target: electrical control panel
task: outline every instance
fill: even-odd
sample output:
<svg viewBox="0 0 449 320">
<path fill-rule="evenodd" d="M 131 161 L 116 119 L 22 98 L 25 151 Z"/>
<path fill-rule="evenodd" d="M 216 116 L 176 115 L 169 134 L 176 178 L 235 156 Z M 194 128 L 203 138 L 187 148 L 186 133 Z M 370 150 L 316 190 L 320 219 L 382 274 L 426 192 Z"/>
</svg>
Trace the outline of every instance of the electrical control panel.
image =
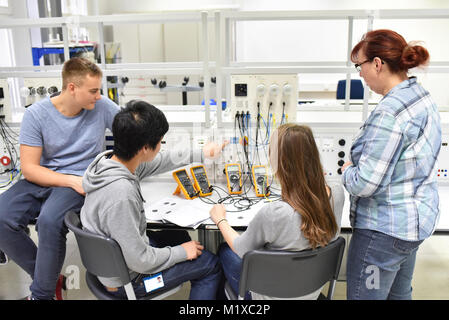
<svg viewBox="0 0 449 320">
<path fill-rule="evenodd" d="M 297 74 L 262 74 L 258 75 L 231 75 L 231 92 L 230 111 L 231 121 L 238 112 L 250 115 L 250 121 L 255 122 L 258 114 L 267 125 L 277 126 L 282 123 L 291 122 L 296 122 L 296 109 L 298 97 L 298 79 Z"/>
<path fill-rule="evenodd" d="M 350 161 L 349 154 L 350 156 L 350 150 L 353 138 L 358 131 L 350 132 L 341 132 L 341 130 L 334 129 L 334 133 L 330 130 L 326 133 L 314 133 L 316 144 L 320 154 L 320 158 L 325 177 L 328 181 L 333 180 L 340 180 L 342 173 L 341 168 L 346 162 Z"/>
<path fill-rule="evenodd" d="M 0 118 L 1 118 L 7 122 L 11 122 L 11 102 L 8 83 L 6 79 L 0 79 Z"/>
<path fill-rule="evenodd" d="M 53 94 L 62 90 L 62 78 L 24 78 L 24 86 L 19 89 L 21 97 L 25 99 L 25 108 L 36 102 Z"/>
<path fill-rule="evenodd" d="M 245 130 L 235 129 L 232 125 L 228 124 L 227 128 L 216 129 L 215 136 L 215 140 L 219 143 L 224 140 L 230 140 L 230 144 L 224 149 L 220 158 L 216 163 L 215 177 L 219 182 L 226 183 L 227 179 L 225 167 L 229 164 L 238 164 L 242 169 L 242 176 L 244 183 L 250 180 L 252 173 L 252 168 L 265 165 L 267 169 L 268 179 L 268 186 L 273 181 L 272 170 L 269 159 L 270 148 L 269 144 L 274 131 L 265 132 L 260 130 L 256 139 L 256 128 L 252 127 Z M 343 123 L 331 128 L 330 124 L 321 123 L 314 124 L 305 124 L 310 126 L 314 134 L 315 139 L 326 180 L 331 181 L 341 181 L 341 167 L 349 160 L 350 150 L 353 139 L 359 131 L 360 124 L 353 124 Z"/>
<path fill-rule="evenodd" d="M 440 151 L 440 153 L 438 159 L 438 164 L 436 170 L 437 177 L 437 181 L 441 184 L 445 184 L 445 185 L 449 184 L 449 134 L 443 134 L 442 137 L 442 145 Z M 443 131 L 444 133 L 444 128 Z"/>
<path fill-rule="evenodd" d="M 0 119 L 2 125 L 2 129 L 0 133 L 0 175 L 6 173 L 10 173 L 14 169 L 19 169 L 19 151 L 18 136 L 21 128 L 17 125 L 9 124 L 3 121 L 5 119 Z"/>
<path fill-rule="evenodd" d="M 0 138 L 0 174 L 2 174 L 12 169 L 12 157 L 15 155 L 11 155 L 9 151 L 10 149 L 7 145 L 3 140 L 4 139 Z"/>
</svg>

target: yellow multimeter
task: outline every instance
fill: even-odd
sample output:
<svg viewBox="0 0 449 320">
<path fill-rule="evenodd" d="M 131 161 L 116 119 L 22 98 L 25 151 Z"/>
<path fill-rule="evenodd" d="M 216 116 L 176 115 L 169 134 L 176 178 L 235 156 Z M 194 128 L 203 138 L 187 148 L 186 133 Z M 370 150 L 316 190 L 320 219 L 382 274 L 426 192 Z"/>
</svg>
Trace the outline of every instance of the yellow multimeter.
<svg viewBox="0 0 449 320">
<path fill-rule="evenodd" d="M 270 194 L 269 188 L 268 179 L 267 169 L 265 165 L 256 165 L 252 167 L 252 173 L 256 196 L 260 197 L 269 196 Z"/>
<path fill-rule="evenodd" d="M 174 193 L 172 194 L 176 195 L 180 193 L 182 191 L 186 199 L 193 199 L 197 197 L 198 195 L 197 191 L 196 191 L 192 182 L 186 170 L 187 169 L 181 169 L 173 172 L 173 176 L 178 185 Z"/>
<path fill-rule="evenodd" d="M 236 163 L 238 164 L 226 164 L 225 168 L 225 172 L 227 180 L 227 184 L 228 190 L 230 194 L 241 194 L 242 192 L 242 176 L 240 164 Z"/>
<path fill-rule="evenodd" d="M 200 197 L 207 196 L 208 196 L 212 194 L 212 187 L 209 182 L 204 165 L 198 165 L 200 166 L 195 166 L 191 167 L 191 173 L 193 177 L 195 190 L 196 189 L 199 193 Z"/>
</svg>

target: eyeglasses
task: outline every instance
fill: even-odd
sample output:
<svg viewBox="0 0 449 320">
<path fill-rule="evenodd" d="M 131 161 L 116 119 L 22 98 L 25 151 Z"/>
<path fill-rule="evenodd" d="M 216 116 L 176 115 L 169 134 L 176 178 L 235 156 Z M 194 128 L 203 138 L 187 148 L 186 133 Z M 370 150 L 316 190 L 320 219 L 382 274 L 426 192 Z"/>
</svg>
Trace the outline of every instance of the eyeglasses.
<svg viewBox="0 0 449 320">
<path fill-rule="evenodd" d="M 371 60 L 372 59 L 368 59 L 359 64 L 356 64 L 354 65 L 357 71 L 357 72 L 361 72 L 361 65 L 362 65 L 367 62 L 370 62 Z"/>
</svg>

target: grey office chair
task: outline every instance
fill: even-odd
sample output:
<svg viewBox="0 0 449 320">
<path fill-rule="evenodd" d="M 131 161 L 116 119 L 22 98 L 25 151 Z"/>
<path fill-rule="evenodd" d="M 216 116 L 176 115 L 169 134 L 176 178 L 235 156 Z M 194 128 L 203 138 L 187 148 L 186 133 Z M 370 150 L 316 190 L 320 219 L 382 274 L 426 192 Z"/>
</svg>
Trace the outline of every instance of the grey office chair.
<svg viewBox="0 0 449 320">
<path fill-rule="evenodd" d="M 107 277 L 119 277 L 124 286 L 127 296 L 129 300 L 137 300 L 134 292 L 128 270 L 120 247 L 116 241 L 101 235 L 98 235 L 82 229 L 79 213 L 72 211 L 68 211 L 65 216 L 64 220 L 66 225 L 75 235 L 78 245 L 82 262 L 86 270 L 86 281 L 89 288 L 98 299 L 105 300 L 120 300 L 113 295 L 102 285 L 96 276 Z M 146 296 L 141 300 L 156 299 L 162 299 L 179 291 L 182 285 L 170 288 L 165 288 L 152 294 Z"/>
<path fill-rule="evenodd" d="M 335 288 L 335 284 L 339 273 L 345 246 L 345 238 L 339 237 L 331 243 L 324 247 L 313 250 L 295 251 L 254 250 L 246 253 L 243 258 L 243 262 L 239 287 L 238 299 L 243 300 L 246 292 L 251 291 L 265 295 L 282 298 L 290 298 L 302 296 L 309 294 L 317 290 L 330 281 L 327 296 L 321 294 L 319 299 L 331 300 L 333 296 Z M 236 294 L 227 281 L 225 284 L 225 292 L 227 297 L 232 300 L 236 300 Z"/>
</svg>

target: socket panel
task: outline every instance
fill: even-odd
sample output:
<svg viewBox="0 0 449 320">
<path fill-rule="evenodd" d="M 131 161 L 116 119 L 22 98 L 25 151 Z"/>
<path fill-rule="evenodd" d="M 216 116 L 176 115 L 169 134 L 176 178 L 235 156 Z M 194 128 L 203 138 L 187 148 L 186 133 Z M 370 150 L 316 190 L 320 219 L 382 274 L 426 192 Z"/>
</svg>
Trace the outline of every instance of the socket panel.
<svg viewBox="0 0 449 320">
<path fill-rule="evenodd" d="M 6 79 L 0 79 L 0 117 L 5 118 L 3 119 L 7 122 L 11 122 L 11 102 L 9 89 L 9 85 Z"/>
<path fill-rule="evenodd" d="M 442 145 L 440 151 L 439 157 L 438 158 L 437 177 L 438 182 L 443 185 L 448 185 L 449 183 L 449 134 L 443 134 L 442 137 Z"/>
<path fill-rule="evenodd" d="M 320 158 L 323 168 L 326 180 L 330 181 L 341 180 L 341 174 L 342 176 L 341 168 L 349 159 L 350 149 L 354 135 L 341 133 L 336 133 L 332 134 L 314 134 L 316 143 L 320 154 Z"/>
<path fill-rule="evenodd" d="M 245 131 L 245 135 L 243 137 L 238 128 L 236 130 L 230 128 L 216 129 L 214 133 L 214 141 L 220 144 L 227 140 L 229 143 L 224 149 L 219 159 L 215 160 L 215 173 L 214 177 L 216 182 L 224 183 L 226 182 L 225 167 L 226 164 L 239 163 L 244 173 L 248 175 L 248 161 L 250 165 L 267 165 L 269 162 L 268 156 L 269 152 L 268 143 L 269 145 L 269 138 L 265 131 L 259 130 L 256 148 L 256 127 L 254 126 Z"/>
<path fill-rule="evenodd" d="M 349 160 L 350 149 L 353 138 L 357 133 L 358 128 L 349 129 L 335 128 L 334 129 L 321 127 L 313 128 L 316 143 L 320 154 L 320 158 L 323 168 L 326 180 L 331 181 L 341 181 L 341 168 L 343 164 Z M 230 144 L 224 149 L 221 157 L 216 163 L 215 179 L 219 182 L 225 182 L 226 178 L 224 170 L 226 164 L 235 163 L 239 163 L 244 171 L 248 173 L 247 159 L 243 147 L 243 140 L 239 133 L 235 134 L 233 129 L 217 129 L 215 133 L 216 141 L 218 142 L 226 140 L 230 140 Z M 259 133 L 258 142 L 258 147 L 256 150 L 255 141 L 255 133 L 256 129 L 252 127 L 251 133 L 248 138 L 248 156 L 250 165 L 267 165 L 270 175 L 272 171 L 269 162 L 269 137 Z"/>
<path fill-rule="evenodd" d="M 237 112 L 249 112 L 253 122 L 257 120 L 258 109 L 266 124 L 270 123 L 270 115 L 275 127 L 282 122 L 296 122 L 296 112 L 298 92 L 298 78 L 297 74 L 269 74 L 265 75 L 261 74 L 259 75 L 231 75 L 231 91 L 230 112 L 231 120 L 233 120 Z"/>
<path fill-rule="evenodd" d="M 11 156 L 9 152 L 5 142 L 1 136 L 0 138 L 0 175 L 13 168 L 11 160 Z M 17 142 L 18 142 L 18 135 L 20 131 L 20 127 L 15 127 L 11 126 L 10 128 L 13 132 L 12 135 L 17 135 Z M 10 145 L 11 152 L 15 152 L 18 154 L 13 158 L 19 158 L 19 144 L 17 143 L 14 143 L 15 150 L 12 150 Z"/>
<path fill-rule="evenodd" d="M 350 160 L 350 150 L 353 140 L 358 133 L 359 129 L 359 124 L 346 124 L 342 123 L 335 127 L 323 123 L 309 125 L 314 133 L 315 140 L 320 154 L 320 158 L 326 180 L 330 182 L 341 182 L 341 168 L 343 164 Z M 246 159 L 243 151 L 242 140 L 238 135 L 234 138 L 234 129 L 216 129 L 215 135 L 217 143 L 226 139 L 231 140 L 229 146 L 224 149 L 222 155 L 216 162 L 215 167 L 215 179 L 219 182 L 225 183 L 226 179 L 224 172 L 225 165 L 231 163 L 240 163 L 242 167 L 246 169 Z M 449 151 L 449 134 L 443 134 L 442 139 L 442 145 L 438 160 L 438 166 L 436 174 L 438 183 L 442 185 L 449 185 Z M 249 153 L 250 163 L 267 165 L 270 170 L 268 156 L 268 143 L 264 144 L 259 150 L 260 158 L 254 158 L 254 134 L 249 140 Z"/>
<path fill-rule="evenodd" d="M 24 86 L 20 88 L 20 93 L 21 97 L 26 99 L 25 102 L 25 106 L 29 106 L 36 102 L 41 100 L 47 97 L 56 92 L 61 91 L 62 87 L 62 78 L 23 78 Z"/>
</svg>

